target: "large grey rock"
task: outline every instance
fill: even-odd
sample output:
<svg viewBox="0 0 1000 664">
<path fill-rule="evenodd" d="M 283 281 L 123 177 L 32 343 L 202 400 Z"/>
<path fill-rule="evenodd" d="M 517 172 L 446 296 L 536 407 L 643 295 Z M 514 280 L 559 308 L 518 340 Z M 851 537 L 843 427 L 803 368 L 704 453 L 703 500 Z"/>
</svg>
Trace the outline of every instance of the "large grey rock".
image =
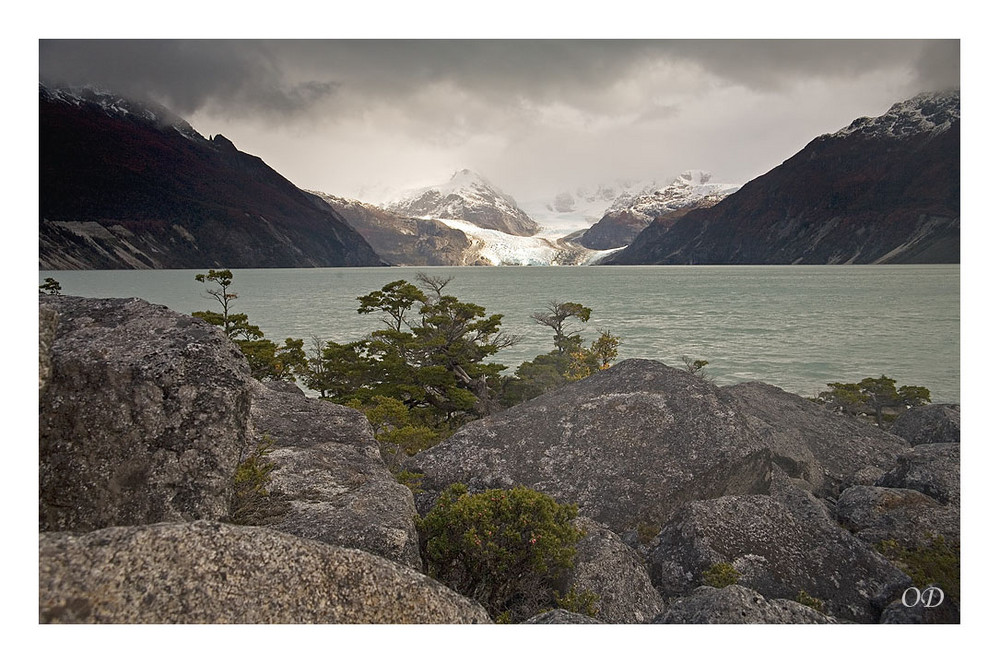
<svg viewBox="0 0 1000 664">
<path fill-rule="evenodd" d="M 875 483 L 880 486 L 912 489 L 928 495 L 941 503 L 960 507 L 960 443 L 943 444 L 921 444 L 899 456 L 895 466 L 887 472 Z"/>
<path fill-rule="evenodd" d="M 691 595 L 678 598 L 671 602 L 663 613 L 651 621 L 658 624 L 836 624 L 837 620 L 798 602 L 786 599 L 768 600 L 755 591 L 740 585 L 732 585 L 724 588 L 704 586 L 696 588 Z"/>
<path fill-rule="evenodd" d="M 657 528 L 686 501 L 731 494 L 767 492 L 772 456 L 760 436 L 741 413 L 741 403 L 709 383 L 655 361 L 630 359 L 585 379 L 466 426 L 444 442 L 411 458 L 410 468 L 425 473 L 423 488 L 431 490 L 418 501 L 418 511 L 430 510 L 435 493 L 455 482 L 466 483 L 473 491 L 522 485 L 548 494 L 562 502 L 577 503 L 581 516 L 588 516 L 620 533 L 634 528 Z"/>
<path fill-rule="evenodd" d="M 362 551 L 341 548 L 263 528 L 234 526 L 202 521 L 192 523 L 110 528 L 77 536 L 66 533 L 41 533 L 39 547 L 39 623 L 486 623 L 490 620 L 482 607 L 418 572 Z"/>
<path fill-rule="evenodd" d="M 278 530 L 332 544 L 362 549 L 417 569 L 421 566 L 415 522 L 416 512 L 411 491 L 396 481 L 384 463 L 366 418 L 357 410 L 306 397 L 282 384 L 273 385 L 256 383 L 252 393 L 251 420 L 253 434 L 258 437 L 268 435 L 274 442 L 274 449 L 267 458 L 276 465 L 271 474 L 268 516 L 249 525 L 266 525 Z"/>
<path fill-rule="evenodd" d="M 729 496 L 686 504 L 658 536 L 659 543 L 651 556 L 653 581 L 666 599 L 689 594 L 702 583 L 702 574 L 715 563 L 731 563 L 741 575 L 739 583 L 758 592 L 768 599 L 795 599 L 801 590 L 824 602 L 830 615 L 852 622 L 876 623 L 883 608 L 911 583 L 909 578 L 859 540 L 806 505 L 796 509 L 771 496 Z"/>
<path fill-rule="evenodd" d="M 907 449 L 905 441 L 857 419 L 833 413 L 818 404 L 770 385 L 752 382 L 722 388 L 723 392 L 741 400 L 744 405 L 741 410 L 756 426 L 774 456 L 774 460 L 790 477 L 805 480 L 817 495 L 836 497 L 844 487 L 856 484 L 871 484 L 883 473 L 893 467 L 896 457 Z"/>
<path fill-rule="evenodd" d="M 960 536 L 960 510 L 952 505 L 942 505 L 924 493 L 910 489 L 869 486 L 855 486 L 847 489 L 840 495 L 837 505 L 837 519 L 849 530 L 862 540 L 873 544 L 892 539 L 905 547 L 929 546 L 938 535 L 950 541 L 957 541 Z"/>
<path fill-rule="evenodd" d="M 55 308 L 46 304 L 52 297 L 40 296 L 39 305 L 39 388 L 40 392 L 45 386 L 51 374 L 51 345 L 54 340 L 58 323 L 58 315 Z"/>
<path fill-rule="evenodd" d="M 890 428 L 890 432 L 903 438 L 914 446 L 926 444 L 951 443 L 960 443 L 960 406 L 956 404 L 933 404 L 911 409 L 900 415 Z"/>
<path fill-rule="evenodd" d="M 246 444 L 246 422 L 250 404 L 249 374 L 245 358 L 220 330 L 204 322 L 137 299 L 96 299 L 56 296 L 43 298 L 43 310 L 51 310 L 58 319 L 48 349 L 49 376 L 39 394 L 39 522 L 41 530 L 92 530 L 108 526 L 223 518 L 228 512 L 234 471 Z"/>
<path fill-rule="evenodd" d="M 644 561 L 635 550 L 628 546 L 613 532 L 586 518 L 578 518 L 575 523 L 587 534 L 577 543 L 577 555 L 572 569 L 562 583 L 564 594 L 574 587 L 579 592 L 594 592 L 598 597 L 596 618 L 605 623 L 646 623 L 663 611 L 663 600 L 653 586 Z"/>
</svg>

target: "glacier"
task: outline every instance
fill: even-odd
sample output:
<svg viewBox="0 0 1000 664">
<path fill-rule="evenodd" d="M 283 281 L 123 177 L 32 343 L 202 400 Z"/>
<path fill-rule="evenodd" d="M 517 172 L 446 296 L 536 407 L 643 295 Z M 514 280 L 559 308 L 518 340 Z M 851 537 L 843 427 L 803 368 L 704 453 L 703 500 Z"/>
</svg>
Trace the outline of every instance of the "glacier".
<svg viewBox="0 0 1000 664">
<path fill-rule="evenodd" d="M 547 236 L 541 233 L 529 237 L 512 235 L 495 230 L 482 228 L 470 222 L 456 219 L 435 218 L 439 221 L 452 228 L 462 231 L 472 242 L 472 246 L 468 250 L 466 264 L 472 264 L 478 261 L 484 261 L 494 265 L 542 266 L 560 265 L 588 265 L 621 248 L 599 251 L 591 250 L 561 238 Z"/>
</svg>

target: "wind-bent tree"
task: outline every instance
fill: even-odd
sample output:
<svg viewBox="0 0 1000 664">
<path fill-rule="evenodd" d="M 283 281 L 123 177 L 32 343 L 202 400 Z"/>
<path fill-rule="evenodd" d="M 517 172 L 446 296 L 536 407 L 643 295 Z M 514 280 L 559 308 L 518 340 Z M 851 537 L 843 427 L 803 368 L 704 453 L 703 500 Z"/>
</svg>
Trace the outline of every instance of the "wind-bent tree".
<svg viewBox="0 0 1000 664">
<path fill-rule="evenodd" d="M 192 315 L 222 328 L 224 332 L 240 349 L 246 357 L 253 377 L 259 380 L 293 380 L 295 375 L 305 370 L 306 355 L 303 349 L 303 340 L 287 338 L 282 347 L 266 338 L 259 327 L 250 323 L 247 314 L 233 312 L 231 304 L 239 296 L 230 290 L 233 282 L 233 272 L 226 270 L 211 270 L 206 274 L 197 274 L 194 279 L 200 283 L 211 282 L 218 286 L 206 289 L 207 295 L 219 303 L 223 312 L 207 311 L 192 312 Z"/>
<path fill-rule="evenodd" d="M 61 291 L 61 286 L 58 281 L 51 277 L 46 277 L 42 284 L 39 287 L 40 292 L 52 295 L 58 295 Z"/>
<path fill-rule="evenodd" d="M 568 319 L 575 318 L 584 324 L 588 321 L 592 312 L 590 308 L 574 302 L 561 302 L 551 301 L 544 311 L 532 313 L 531 317 L 534 321 L 551 328 L 554 333 L 554 340 L 557 354 L 564 355 L 582 345 L 582 339 L 579 335 L 579 330 L 570 331 L 566 329 Z"/>
<path fill-rule="evenodd" d="M 515 376 L 505 379 L 502 402 L 507 407 L 536 397 L 548 391 L 586 377 L 609 367 L 617 357 L 620 338 L 603 329 L 599 337 L 591 343 L 589 348 L 585 347 L 579 330 L 568 330 L 571 318 L 585 324 L 590 318 L 592 310 L 578 303 L 551 301 L 544 311 L 533 313 L 530 319 L 552 329 L 555 349 L 547 354 L 537 356 L 534 360 L 522 363 L 515 372 Z"/>
<path fill-rule="evenodd" d="M 428 426 L 444 434 L 465 423 L 494 411 L 503 365 L 487 362 L 489 357 L 516 342 L 516 338 L 501 331 L 502 314 L 487 315 L 484 308 L 441 293 L 450 279 L 431 278 L 421 274 L 420 280 L 430 293 L 404 280 L 395 281 L 359 298 L 358 314 L 379 315 L 384 327 L 371 333 L 366 339 L 348 344 L 327 343 L 319 348 L 310 361 L 310 375 L 306 383 L 324 397 L 340 403 L 358 402 L 364 410 L 378 397 L 394 399 L 410 410 L 414 425 Z"/>
<path fill-rule="evenodd" d="M 931 399 L 929 389 L 921 386 L 901 386 L 898 390 L 895 386 L 897 381 L 884 375 L 878 378 L 868 377 L 856 383 L 827 383 L 830 390 L 820 392 L 816 400 L 852 415 L 865 414 L 874 414 L 878 427 L 884 427 L 887 408 L 910 408 L 929 403 Z"/>
</svg>

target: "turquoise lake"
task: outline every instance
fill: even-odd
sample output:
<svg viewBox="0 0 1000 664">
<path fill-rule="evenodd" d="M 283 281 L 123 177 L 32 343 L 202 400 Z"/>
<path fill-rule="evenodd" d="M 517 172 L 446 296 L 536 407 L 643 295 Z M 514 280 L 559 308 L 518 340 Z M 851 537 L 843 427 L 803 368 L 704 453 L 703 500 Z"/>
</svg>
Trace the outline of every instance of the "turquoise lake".
<svg viewBox="0 0 1000 664">
<path fill-rule="evenodd" d="M 692 266 L 335 268 L 234 270 L 235 310 L 246 314 L 270 339 L 303 338 L 309 348 L 312 337 L 340 342 L 358 339 L 380 326 L 379 317 L 358 315 L 356 298 L 397 279 L 414 280 L 419 272 L 454 278 L 444 292 L 484 306 L 488 313 L 503 313 L 504 330 L 524 336 L 522 342 L 494 357 L 511 368 L 553 348 L 550 332 L 529 318 L 552 300 L 580 302 L 594 311 L 588 324 L 578 326 L 588 344 L 604 328 L 621 337 L 620 358 L 637 357 L 655 359 L 680 368 L 683 356 L 708 360 L 707 373 L 719 385 L 760 380 L 804 396 L 814 396 L 830 382 L 851 382 L 884 374 L 903 384 L 927 386 L 935 403 L 960 402 L 960 271 L 957 265 L 859 266 Z M 193 276 L 202 270 L 154 270 L 146 271 L 40 271 L 39 282 L 49 275 L 60 282 L 63 294 L 96 297 L 137 297 L 185 313 L 218 307 Z"/>
</svg>

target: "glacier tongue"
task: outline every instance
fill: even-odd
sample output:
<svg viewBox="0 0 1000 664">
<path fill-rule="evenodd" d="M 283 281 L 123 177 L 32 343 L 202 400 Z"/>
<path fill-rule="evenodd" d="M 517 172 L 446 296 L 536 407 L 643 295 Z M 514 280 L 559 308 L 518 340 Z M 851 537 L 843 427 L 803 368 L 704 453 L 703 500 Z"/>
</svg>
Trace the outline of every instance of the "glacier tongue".
<svg viewBox="0 0 1000 664">
<path fill-rule="evenodd" d="M 437 218 L 437 220 L 466 234 L 474 244 L 469 250 L 468 264 L 484 261 L 496 265 L 548 266 L 553 265 L 581 265 L 590 264 L 617 249 L 608 251 L 595 251 L 565 240 L 537 235 L 526 237 L 513 235 L 490 229 L 485 229 L 463 220 Z"/>
</svg>

